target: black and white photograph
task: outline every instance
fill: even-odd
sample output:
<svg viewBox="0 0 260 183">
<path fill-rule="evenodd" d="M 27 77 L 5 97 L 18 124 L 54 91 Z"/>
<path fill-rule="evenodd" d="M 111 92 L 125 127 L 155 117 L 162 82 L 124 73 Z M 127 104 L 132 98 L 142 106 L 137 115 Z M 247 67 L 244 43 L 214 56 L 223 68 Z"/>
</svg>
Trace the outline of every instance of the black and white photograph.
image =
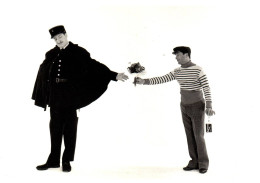
<svg viewBox="0 0 260 183">
<path fill-rule="evenodd" d="M 95 183 L 120 182 L 135 183 L 154 182 L 167 183 L 176 182 L 180 183 L 259 182 L 258 170 L 260 150 L 258 146 L 260 120 L 257 116 L 260 102 L 258 88 L 260 30 L 259 21 L 260 14 L 258 2 L 251 0 L 247 1 L 165 0 L 113 0 L 109 1 L 103 0 L 52 0 L 39 1 L 27 0 L 12 0 L 0 2 L 1 27 L 0 32 L 1 37 L 0 72 L 1 89 L 0 166 L 0 182 L 10 183 L 17 182 L 88 182 Z"/>
</svg>

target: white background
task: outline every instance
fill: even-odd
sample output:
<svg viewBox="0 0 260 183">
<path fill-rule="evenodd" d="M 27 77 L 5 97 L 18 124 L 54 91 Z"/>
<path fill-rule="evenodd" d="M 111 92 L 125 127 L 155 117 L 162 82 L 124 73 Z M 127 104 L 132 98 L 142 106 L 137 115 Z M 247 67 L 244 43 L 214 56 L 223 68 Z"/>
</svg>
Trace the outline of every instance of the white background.
<svg viewBox="0 0 260 183">
<path fill-rule="evenodd" d="M 12 182 L 22 180 L 42 182 L 50 181 L 79 182 L 184 182 L 192 181 L 199 182 L 234 182 L 246 180 L 252 182 L 258 182 L 257 170 L 259 166 L 259 95 L 258 88 L 259 42 L 259 7 L 252 1 L 216 3 L 207 1 L 184 1 L 172 3 L 163 0 L 146 2 L 142 1 L 95 1 L 95 4 L 84 1 L 28 1 L 27 0 L 2 2 L 0 7 L 1 25 L 0 81 L 1 86 L 0 157 L 0 182 Z M 50 39 L 48 29 L 59 24 L 65 25 L 69 40 L 87 49 L 93 58 L 105 64 L 112 70 L 128 74 L 130 78 L 127 82 L 111 82 L 106 93 L 94 103 L 82 109 L 79 115 L 78 136 L 75 160 L 72 164 L 72 172 L 66 175 L 59 169 L 40 172 L 35 169 L 37 165 L 45 163 L 50 149 L 48 125 L 49 121 L 49 112 L 35 106 L 30 98 L 38 69 L 44 58 L 45 52 L 55 46 L 54 41 Z M 179 87 L 176 81 L 156 86 L 133 86 L 133 77 L 126 72 L 130 62 L 140 62 L 146 69 L 146 74 L 141 77 L 147 78 L 166 74 L 179 66 L 171 52 L 174 47 L 181 45 L 190 46 L 192 50 L 191 58 L 194 63 L 203 67 L 208 77 L 212 92 L 213 107 L 217 115 L 212 117 L 213 133 L 205 134 L 210 160 L 210 166 L 207 174 L 201 175 L 197 172 L 183 172 L 182 167 L 186 165 L 189 159 L 187 145 L 179 107 L 180 98 Z"/>
</svg>

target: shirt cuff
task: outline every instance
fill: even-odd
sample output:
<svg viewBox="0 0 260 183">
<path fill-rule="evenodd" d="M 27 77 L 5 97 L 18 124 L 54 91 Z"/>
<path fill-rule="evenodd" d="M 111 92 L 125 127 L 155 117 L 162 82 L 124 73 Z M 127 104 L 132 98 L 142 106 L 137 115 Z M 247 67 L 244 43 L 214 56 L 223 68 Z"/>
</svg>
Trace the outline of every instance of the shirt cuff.
<svg viewBox="0 0 260 183">
<path fill-rule="evenodd" d="M 212 101 L 206 101 L 206 108 L 212 108 Z"/>
<path fill-rule="evenodd" d="M 149 79 L 144 79 L 144 85 L 149 85 L 150 83 Z"/>
</svg>

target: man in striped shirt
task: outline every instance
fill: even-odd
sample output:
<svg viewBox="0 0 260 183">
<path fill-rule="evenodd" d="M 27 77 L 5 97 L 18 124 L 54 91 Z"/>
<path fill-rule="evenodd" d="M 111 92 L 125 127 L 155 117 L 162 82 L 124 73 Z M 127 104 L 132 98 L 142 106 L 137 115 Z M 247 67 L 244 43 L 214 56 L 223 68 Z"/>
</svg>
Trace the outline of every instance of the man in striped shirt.
<svg viewBox="0 0 260 183">
<path fill-rule="evenodd" d="M 200 173 L 206 173 L 208 169 L 209 164 L 209 160 L 206 147 L 204 136 L 204 121 L 205 113 L 209 116 L 216 114 L 212 109 L 211 93 L 207 78 L 204 72 L 201 67 L 191 62 L 190 57 L 191 53 L 191 49 L 189 47 L 181 46 L 173 49 L 173 53 L 176 57 L 177 62 L 182 66 L 163 76 L 146 79 L 136 78 L 136 84 L 152 85 L 165 83 L 173 80 L 177 80 L 180 85 L 181 92 L 181 108 L 182 116 L 186 134 L 189 152 L 191 159 L 186 167 L 182 168 L 186 171 L 198 169 Z"/>
</svg>

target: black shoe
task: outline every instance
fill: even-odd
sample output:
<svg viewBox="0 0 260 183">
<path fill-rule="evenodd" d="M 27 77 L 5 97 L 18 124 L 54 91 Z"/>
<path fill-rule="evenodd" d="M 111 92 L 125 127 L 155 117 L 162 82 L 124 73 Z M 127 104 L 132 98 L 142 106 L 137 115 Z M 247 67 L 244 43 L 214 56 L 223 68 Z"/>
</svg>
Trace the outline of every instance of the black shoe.
<svg viewBox="0 0 260 183">
<path fill-rule="evenodd" d="M 35 168 L 38 170 L 46 170 L 50 168 L 58 168 L 61 166 L 58 164 L 51 164 L 45 163 L 47 164 L 40 165 Z"/>
<path fill-rule="evenodd" d="M 187 166 L 183 168 L 183 170 L 188 171 L 200 169 L 197 167 L 193 167 L 195 168 Z"/>
<path fill-rule="evenodd" d="M 207 172 L 207 169 L 203 168 L 201 168 L 200 170 L 199 168 L 199 173 L 202 173 L 203 174 Z"/>
<path fill-rule="evenodd" d="M 71 167 L 70 162 L 65 162 L 61 165 L 64 166 L 62 168 L 63 172 L 70 172 L 71 171 Z"/>
</svg>

